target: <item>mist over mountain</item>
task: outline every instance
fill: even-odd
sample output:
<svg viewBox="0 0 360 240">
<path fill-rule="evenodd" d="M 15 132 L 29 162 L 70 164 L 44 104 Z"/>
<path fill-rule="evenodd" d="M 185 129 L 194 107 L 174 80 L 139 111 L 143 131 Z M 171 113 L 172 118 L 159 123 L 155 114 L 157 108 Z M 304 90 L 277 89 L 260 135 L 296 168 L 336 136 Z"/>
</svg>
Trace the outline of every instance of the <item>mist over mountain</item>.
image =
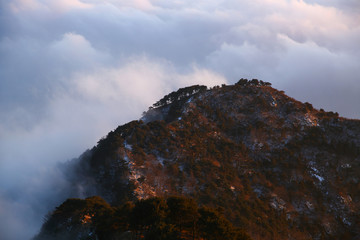
<svg viewBox="0 0 360 240">
<path fill-rule="evenodd" d="M 240 79 L 236 84 L 217 86 L 210 88 L 198 85 L 182 88 L 165 96 L 150 107 L 143 115 L 141 119 L 119 126 L 78 158 L 61 165 L 67 184 L 66 193 L 71 197 L 47 216 L 40 232 L 34 239 L 141 239 L 236 239 L 359 239 L 360 233 L 360 121 L 343 118 L 337 113 L 316 109 L 309 103 L 300 102 L 271 87 L 270 83 L 257 80 Z M 175 217 L 180 208 L 185 214 L 183 223 Z M 219 228 L 210 227 L 215 223 Z"/>
</svg>

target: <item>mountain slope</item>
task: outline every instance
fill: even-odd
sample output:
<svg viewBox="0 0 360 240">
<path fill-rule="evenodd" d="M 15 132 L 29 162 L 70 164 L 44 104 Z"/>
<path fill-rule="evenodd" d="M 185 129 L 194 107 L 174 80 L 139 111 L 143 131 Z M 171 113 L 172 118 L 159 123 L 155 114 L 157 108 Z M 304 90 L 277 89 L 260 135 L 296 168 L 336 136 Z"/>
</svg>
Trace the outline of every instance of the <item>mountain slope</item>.
<svg viewBox="0 0 360 240">
<path fill-rule="evenodd" d="M 86 152 L 78 159 L 70 163 L 67 170 L 69 178 L 73 183 L 75 196 L 86 196 L 99 195 L 113 205 L 119 205 L 139 199 L 180 195 L 193 198 L 199 204 L 221 209 L 225 215 L 234 225 L 246 230 L 255 239 L 351 239 L 359 236 L 360 161 L 360 121 L 341 118 L 338 114 L 315 109 L 308 103 L 302 103 L 291 98 L 262 81 L 241 79 L 236 85 L 208 88 L 201 86 L 194 86 L 181 89 L 166 96 L 151 107 L 139 121 L 134 121 L 119 127 L 98 142 L 97 146 Z"/>
</svg>

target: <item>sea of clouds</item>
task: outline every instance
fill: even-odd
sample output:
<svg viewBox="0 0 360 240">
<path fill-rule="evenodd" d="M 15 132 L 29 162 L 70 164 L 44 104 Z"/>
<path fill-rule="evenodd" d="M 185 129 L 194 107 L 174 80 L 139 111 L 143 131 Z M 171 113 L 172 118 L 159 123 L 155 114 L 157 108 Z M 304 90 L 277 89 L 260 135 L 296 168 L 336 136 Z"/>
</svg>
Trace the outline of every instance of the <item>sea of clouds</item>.
<svg viewBox="0 0 360 240">
<path fill-rule="evenodd" d="M 179 88 L 194 84 L 215 85 L 235 83 L 240 78 L 256 78 L 273 83 L 276 88 L 299 100 L 313 103 L 315 107 L 336 112 L 345 117 L 360 118 L 360 17 L 360 2 L 356 0 L 206 0 L 193 1 L 145 0 L 3 0 L 0 4 L 0 215 L 3 220 L 0 226 L 0 240 L 21 240 L 30 238 L 39 230 L 44 215 L 67 197 L 65 189 L 68 184 L 56 164 L 78 156 L 116 126 L 141 117 L 141 113 L 164 95 Z"/>
</svg>

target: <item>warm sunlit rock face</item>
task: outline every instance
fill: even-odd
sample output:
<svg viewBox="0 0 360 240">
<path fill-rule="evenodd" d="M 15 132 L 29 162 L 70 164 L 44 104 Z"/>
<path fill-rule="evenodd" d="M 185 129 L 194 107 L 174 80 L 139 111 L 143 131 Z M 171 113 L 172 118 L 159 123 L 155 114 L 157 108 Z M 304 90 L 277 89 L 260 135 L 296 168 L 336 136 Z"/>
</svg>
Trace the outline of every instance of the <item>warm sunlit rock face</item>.
<svg viewBox="0 0 360 240">
<path fill-rule="evenodd" d="M 314 109 L 311 104 L 300 102 L 271 87 L 269 83 L 256 80 L 248 81 L 243 79 L 234 85 L 217 87 L 211 89 L 201 86 L 183 88 L 166 96 L 153 105 L 143 116 L 141 120 L 128 123 L 112 131 L 95 146 L 69 165 L 68 170 L 76 192 L 84 196 L 99 195 L 113 205 L 155 197 L 166 198 L 173 195 L 182 195 L 193 199 L 199 204 L 221 209 L 228 220 L 234 225 L 244 230 L 255 239 L 351 239 L 359 236 L 360 161 L 360 121 L 342 118 L 336 113 Z M 85 212 L 81 215 L 84 225 L 91 225 L 92 213 Z M 60 219 L 58 223 L 72 221 L 65 217 Z"/>
</svg>

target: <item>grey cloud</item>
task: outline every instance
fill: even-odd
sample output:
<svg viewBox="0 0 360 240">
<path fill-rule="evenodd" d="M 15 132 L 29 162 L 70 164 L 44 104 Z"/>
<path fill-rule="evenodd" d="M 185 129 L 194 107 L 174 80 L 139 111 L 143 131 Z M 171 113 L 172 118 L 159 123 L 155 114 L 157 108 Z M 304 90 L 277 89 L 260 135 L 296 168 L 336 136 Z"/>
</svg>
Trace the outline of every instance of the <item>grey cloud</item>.
<svg viewBox="0 0 360 240">
<path fill-rule="evenodd" d="M 345 0 L 347 1 L 339 0 L 305 0 L 305 2 L 312 4 L 319 4 L 325 6 L 337 8 L 341 9 L 345 11 L 349 11 L 355 13 L 360 9 L 360 2 L 356 0 Z"/>
</svg>

